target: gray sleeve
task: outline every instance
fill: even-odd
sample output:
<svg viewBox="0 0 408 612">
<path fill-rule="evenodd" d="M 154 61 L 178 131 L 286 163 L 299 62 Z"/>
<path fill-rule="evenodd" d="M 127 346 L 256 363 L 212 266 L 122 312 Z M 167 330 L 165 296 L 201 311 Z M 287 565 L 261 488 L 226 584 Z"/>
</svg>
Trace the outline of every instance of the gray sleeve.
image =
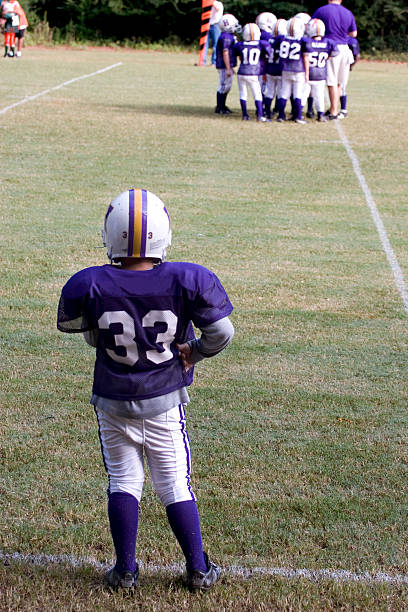
<svg viewBox="0 0 408 612">
<path fill-rule="evenodd" d="M 192 350 L 191 354 L 191 358 L 194 363 L 201 361 L 202 359 L 211 357 L 217 354 L 227 347 L 234 335 L 234 328 L 229 318 L 225 317 L 201 329 L 201 337 L 188 342 Z"/>
<path fill-rule="evenodd" d="M 99 331 L 99 330 L 94 329 L 96 330 L 86 331 L 88 332 L 83 332 L 83 336 L 87 344 L 88 344 L 93 347 L 96 347 L 98 339 Z"/>
</svg>

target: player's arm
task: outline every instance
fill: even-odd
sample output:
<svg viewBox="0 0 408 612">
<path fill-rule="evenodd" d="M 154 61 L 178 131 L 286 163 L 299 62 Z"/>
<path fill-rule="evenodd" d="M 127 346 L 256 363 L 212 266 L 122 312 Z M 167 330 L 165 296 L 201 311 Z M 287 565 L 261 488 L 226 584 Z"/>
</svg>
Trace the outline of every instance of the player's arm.
<svg viewBox="0 0 408 612">
<path fill-rule="evenodd" d="M 195 364 L 205 358 L 213 357 L 226 348 L 233 338 L 234 332 L 234 328 L 229 318 L 225 317 L 207 326 L 201 328 L 201 334 L 200 338 L 192 340 L 186 343 L 176 345 L 179 351 L 179 356 L 187 372 Z"/>
<path fill-rule="evenodd" d="M 226 69 L 227 75 L 229 78 L 232 74 L 232 72 L 230 60 L 229 49 L 227 48 L 223 50 L 223 59 Z"/>
<path fill-rule="evenodd" d="M 307 53 L 303 53 L 303 57 L 305 69 L 305 79 L 307 83 L 309 80 L 309 66 L 310 68 L 309 54 Z"/>
</svg>

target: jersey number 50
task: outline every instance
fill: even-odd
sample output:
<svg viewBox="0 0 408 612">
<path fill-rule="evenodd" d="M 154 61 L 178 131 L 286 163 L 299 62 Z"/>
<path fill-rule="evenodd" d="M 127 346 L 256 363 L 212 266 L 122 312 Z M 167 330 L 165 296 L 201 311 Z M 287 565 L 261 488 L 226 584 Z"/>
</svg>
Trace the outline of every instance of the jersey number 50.
<svg viewBox="0 0 408 612">
<path fill-rule="evenodd" d="M 114 334 L 116 348 L 120 346 L 125 348 L 125 355 L 123 356 L 110 349 L 106 349 L 107 353 L 113 360 L 133 367 L 139 359 L 139 352 L 135 337 L 136 333 L 134 319 L 125 311 L 108 311 L 103 314 L 98 321 L 98 325 L 100 329 L 109 329 L 112 324 L 120 323 L 122 326 L 122 333 Z M 142 327 L 154 327 L 155 323 L 163 323 L 167 324 L 167 330 L 164 332 L 157 333 L 156 344 L 160 344 L 164 350 L 160 351 L 156 349 L 146 350 L 146 358 L 157 365 L 173 358 L 173 354 L 170 349 L 170 344 L 175 338 L 177 323 L 177 317 L 171 310 L 151 310 L 142 318 Z"/>
</svg>

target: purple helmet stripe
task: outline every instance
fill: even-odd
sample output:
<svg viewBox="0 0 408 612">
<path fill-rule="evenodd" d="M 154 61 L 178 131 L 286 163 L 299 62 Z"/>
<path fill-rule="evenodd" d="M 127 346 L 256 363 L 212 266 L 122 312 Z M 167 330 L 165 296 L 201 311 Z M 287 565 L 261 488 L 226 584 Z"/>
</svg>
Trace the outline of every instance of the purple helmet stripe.
<svg viewBox="0 0 408 612">
<path fill-rule="evenodd" d="M 147 228 L 147 191 L 142 188 L 142 222 L 140 248 L 140 257 L 145 257 L 146 253 Z"/>
<path fill-rule="evenodd" d="M 128 239 L 128 256 L 132 256 L 133 252 L 134 242 L 134 212 L 135 214 L 134 207 L 134 189 L 129 189 L 129 216 Z"/>
</svg>

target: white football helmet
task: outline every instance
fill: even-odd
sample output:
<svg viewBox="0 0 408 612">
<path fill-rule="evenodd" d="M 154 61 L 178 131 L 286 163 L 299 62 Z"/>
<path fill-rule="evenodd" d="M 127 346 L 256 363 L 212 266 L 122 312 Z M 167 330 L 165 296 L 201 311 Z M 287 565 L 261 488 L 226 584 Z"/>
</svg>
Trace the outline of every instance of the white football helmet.
<svg viewBox="0 0 408 612">
<path fill-rule="evenodd" d="M 301 12 L 297 14 L 296 13 L 295 17 L 301 19 L 304 24 L 305 25 L 310 21 L 311 17 L 310 15 L 304 12 Z"/>
<path fill-rule="evenodd" d="M 315 19 L 310 20 L 306 26 L 306 33 L 309 37 L 313 38 L 318 36 L 322 38 L 325 34 L 325 25 L 323 21 L 319 19 L 315 18 Z"/>
<path fill-rule="evenodd" d="M 296 17 L 292 17 L 294 18 L 289 19 L 287 23 L 287 36 L 297 39 L 295 40 L 300 40 L 304 34 L 305 30 L 305 26 L 302 20 Z"/>
<path fill-rule="evenodd" d="M 256 19 L 256 23 L 260 29 L 270 33 L 272 33 L 275 24 L 277 20 L 276 16 L 272 13 L 268 12 L 263 12 L 258 15 Z"/>
<path fill-rule="evenodd" d="M 112 261 L 126 257 L 145 258 L 152 258 L 164 261 L 167 249 L 171 243 L 170 217 L 162 201 L 149 191 L 142 189 L 131 189 L 122 193 L 112 201 L 105 216 L 104 227 L 102 231 L 102 238 L 103 244 L 107 249 L 108 258 Z"/>
<path fill-rule="evenodd" d="M 273 28 L 272 34 L 275 36 L 282 36 L 286 35 L 287 31 L 287 20 L 280 18 L 278 18 Z"/>
<path fill-rule="evenodd" d="M 228 14 L 224 14 L 218 24 L 222 32 L 232 33 L 237 33 L 241 32 L 241 27 L 237 19 L 231 14 L 226 13 Z"/>
<path fill-rule="evenodd" d="M 260 28 L 254 23 L 248 23 L 243 27 L 242 34 L 243 40 L 247 42 L 252 41 L 259 41 L 261 36 Z"/>
</svg>

